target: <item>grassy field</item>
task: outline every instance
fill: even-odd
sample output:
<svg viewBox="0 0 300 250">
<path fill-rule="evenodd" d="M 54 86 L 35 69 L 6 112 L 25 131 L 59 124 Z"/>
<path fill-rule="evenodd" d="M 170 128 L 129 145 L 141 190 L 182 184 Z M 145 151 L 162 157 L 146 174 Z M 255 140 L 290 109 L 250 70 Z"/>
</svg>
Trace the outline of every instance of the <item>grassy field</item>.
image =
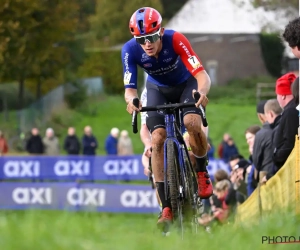
<svg viewBox="0 0 300 250">
<path fill-rule="evenodd" d="M 255 77 L 242 79 L 234 79 L 224 86 L 212 86 L 211 90 L 209 94 L 210 102 L 207 111 L 207 115 L 210 128 L 210 135 L 215 147 L 222 141 L 222 136 L 225 132 L 229 132 L 234 139 L 241 153 L 246 157 L 248 154 L 248 149 L 245 141 L 244 132 L 248 126 L 259 123 L 255 113 L 256 97 L 256 85 L 258 82 L 275 83 L 275 79 L 267 76 L 259 76 Z M 39 126 L 43 137 L 46 127 L 53 127 L 62 144 L 64 138 L 68 127 L 72 126 L 76 127 L 78 135 L 82 136 L 84 126 L 91 125 L 95 135 L 99 142 L 98 154 L 104 154 L 104 141 L 111 128 L 115 126 L 121 130 L 124 129 L 128 130 L 133 141 L 135 153 L 138 154 L 143 151 L 143 146 L 140 141 L 138 134 L 134 135 L 131 130 L 131 118 L 126 111 L 126 107 L 123 96 L 112 96 L 102 95 L 96 98 L 90 98 L 74 110 L 71 110 L 63 106 L 53 112 L 51 121 L 41 127 Z M 18 126 L 17 115 L 15 111 L 11 111 L 6 114 L 2 112 L 0 115 L 0 128 L 5 134 L 7 138 L 17 137 L 16 131 Z M 23 145 L 17 142 L 13 145 Z M 33 119 L 33 117 L 28 118 L 28 120 Z M 275 94 L 271 98 L 275 98 Z"/>
<path fill-rule="evenodd" d="M 213 250 L 254 249 L 258 250 L 263 249 L 299 249 L 299 244 L 270 245 L 266 242 L 262 245 L 262 236 L 295 236 L 299 241 L 300 231 L 300 219 L 292 215 L 276 214 L 267 218 L 259 225 L 227 225 L 213 230 L 213 234 L 209 234 L 202 232 L 195 236 L 187 234 L 183 240 L 173 231 L 169 237 L 162 237 L 156 229 L 156 215 L 126 214 L 68 213 L 66 212 L 42 211 L 34 211 L 28 212 L 21 211 L 17 212 L 0 212 L 0 245 L 2 250 L 93 250 L 97 249 L 102 250 L 141 250 L 164 249 L 180 250 L 185 249 L 206 249 Z"/>
<path fill-rule="evenodd" d="M 133 141 L 134 151 L 136 154 L 140 154 L 143 150 L 143 146 L 140 140 L 139 134 L 132 134 L 131 117 L 126 111 L 126 106 L 122 96 L 103 96 L 103 97 L 89 101 L 81 108 L 75 111 L 66 109 L 60 110 L 53 115 L 52 124 L 54 128 L 59 132 L 63 139 L 66 128 L 71 125 L 76 127 L 77 132 L 81 137 L 84 126 L 89 125 L 93 127 L 93 132 L 97 138 L 99 143 L 98 154 L 104 154 L 104 142 L 112 127 L 117 127 L 121 130 L 125 129 L 128 130 Z M 215 105 L 212 101 L 207 108 L 207 117 L 209 125 L 210 136 L 212 139 L 214 145 L 216 146 L 222 141 L 222 135 L 226 132 L 230 132 L 242 154 L 246 156 L 248 155 L 248 149 L 245 139 L 244 132 L 248 126 L 259 123 L 256 114 L 255 105 L 238 105 L 228 104 L 220 102 Z"/>
<path fill-rule="evenodd" d="M 96 154 L 105 154 L 104 147 L 104 142 L 112 127 L 117 127 L 121 130 L 128 130 L 133 141 L 134 150 L 135 154 L 140 154 L 143 150 L 143 146 L 140 140 L 139 134 L 132 134 L 131 117 L 126 111 L 126 107 L 123 96 L 103 96 L 89 99 L 77 109 L 73 110 L 63 107 L 59 108 L 52 114 L 52 118 L 50 122 L 40 129 L 43 137 L 46 127 L 53 127 L 62 145 L 68 126 L 75 126 L 78 136 L 81 138 L 84 126 L 89 125 L 93 128 L 93 132 L 100 144 Z M 226 132 L 230 133 L 234 139 L 241 153 L 246 157 L 248 156 L 248 148 L 245 139 L 244 132 L 248 126 L 255 124 L 259 124 L 256 114 L 255 104 L 251 101 L 237 101 L 241 99 L 233 99 L 230 101 L 226 95 L 224 99 L 220 98 L 216 101 L 211 101 L 207 108 L 207 117 L 209 125 L 209 134 L 215 147 L 221 142 L 223 134 Z M 9 122 L 4 122 L 3 117 L 0 117 L 1 129 L 5 133 L 8 138 L 14 134 L 17 125 L 15 112 L 10 112 L 10 118 Z"/>
</svg>

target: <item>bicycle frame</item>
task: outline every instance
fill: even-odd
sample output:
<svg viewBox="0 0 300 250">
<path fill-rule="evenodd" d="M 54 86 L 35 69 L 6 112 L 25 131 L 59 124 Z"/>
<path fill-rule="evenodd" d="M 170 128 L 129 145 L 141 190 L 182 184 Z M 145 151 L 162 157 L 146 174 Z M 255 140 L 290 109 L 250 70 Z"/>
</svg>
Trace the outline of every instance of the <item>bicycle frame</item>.
<svg viewBox="0 0 300 250">
<path fill-rule="evenodd" d="M 176 127 L 176 125 L 182 126 L 181 125 L 181 120 L 179 116 L 179 110 L 177 109 L 175 110 L 165 111 L 165 118 L 164 116 L 165 121 L 166 131 L 167 137 L 164 143 L 164 182 L 167 183 L 167 144 L 168 140 L 172 140 L 175 144 L 177 149 L 179 162 L 180 172 L 180 173 L 184 173 L 184 166 L 185 168 L 183 152 L 182 144 L 186 150 L 186 146 L 183 139 L 181 143 L 178 139 L 178 134 L 181 134 L 180 133 Z M 165 185 L 165 197 L 167 197 L 168 193 L 168 185 Z M 178 192 L 180 192 L 180 197 L 182 198 L 183 196 L 182 189 Z M 183 183 L 183 177 L 181 174 L 182 181 Z M 178 124 L 175 123 L 179 120 Z"/>
<path fill-rule="evenodd" d="M 155 111 L 162 111 L 164 115 L 165 126 L 167 137 L 164 143 L 164 182 L 167 184 L 168 182 L 168 172 L 167 145 L 169 140 L 176 145 L 178 156 L 178 162 L 177 166 L 179 167 L 178 171 L 180 176 L 176 179 L 181 183 L 179 184 L 178 197 L 183 202 L 186 197 L 184 197 L 186 190 L 185 191 L 186 185 L 190 185 L 185 181 L 188 179 L 187 176 L 188 170 L 193 172 L 192 166 L 187 147 L 183 138 L 181 130 L 182 128 L 182 118 L 180 113 L 181 109 L 186 108 L 194 107 L 195 103 L 190 102 L 191 103 L 184 103 L 166 104 L 154 106 L 148 106 L 140 108 L 140 112 Z M 132 121 L 133 133 L 138 133 L 137 124 L 137 112 L 133 111 L 132 117 Z M 204 127 L 208 126 L 204 109 L 200 105 L 200 113 Z M 197 206 L 198 202 L 195 196 L 198 197 L 197 193 L 193 194 L 187 191 L 188 194 L 193 196 L 190 197 L 193 201 L 192 207 Z M 199 100 L 200 96 L 200 92 L 196 92 L 194 95 L 195 102 Z M 136 97 L 133 101 L 134 106 L 138 108 L 139 101 Z M 168 198 L 168 186 L 169 185 L 165 185 L 165 197 Z M 190 164 L 186 164 L 186 157 L 189 163 Z M 176 163 L 171 165 L 176 166 Z M 173 200 L 174 198 L 174 192 L 173 194 Z M 181 214 L 182 217 L 182 211 Z"/>
</svg>

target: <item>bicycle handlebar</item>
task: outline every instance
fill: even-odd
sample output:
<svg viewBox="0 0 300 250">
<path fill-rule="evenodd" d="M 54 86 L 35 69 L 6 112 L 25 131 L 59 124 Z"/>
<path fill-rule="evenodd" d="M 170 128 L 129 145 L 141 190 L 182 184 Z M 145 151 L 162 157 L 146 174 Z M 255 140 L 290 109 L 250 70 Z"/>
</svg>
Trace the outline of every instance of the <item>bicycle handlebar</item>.
<svg viewBox="0 0 300 250">
<path fill-rule="evenodd" d="M 180 108 L 179 109 L 191 107 L 195 107 L 195 103 L 197 103 L 201 96 L 199 92 L 195 92 L 194 95 L 195 102 L 184 103 L 166 104 L 154 106 L 146 106 L 141 108 L 140 112 L 152 111 L 156 111 L 166 109 L 164 110 L 176 109 Z M 138 132 L 137 125 L 137 113 L 135 110 L 132 115 L 132 121 L 133 133 L 137 134 L 136 133 Z M 208 122 L 207 121 L 205 112 L 201 104 L 199 107 L 200 111 L 201 119 L 202 117 L 203 126 L 206 127 L 208 126 Z M 135 107 L 139 107 L 139 100 L 138 98 L 134 98 L 133 101 L 133 103 Z"/>
</svg>

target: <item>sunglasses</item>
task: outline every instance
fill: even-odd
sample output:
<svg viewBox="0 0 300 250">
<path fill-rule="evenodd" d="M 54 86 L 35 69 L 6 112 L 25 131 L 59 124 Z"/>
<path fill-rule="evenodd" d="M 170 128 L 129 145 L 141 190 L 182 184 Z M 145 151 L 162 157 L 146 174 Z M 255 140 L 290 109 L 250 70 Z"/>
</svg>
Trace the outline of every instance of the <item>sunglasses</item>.
<svg viewBox="0 0 300 250">
<path fill-rule="evenodd" d="M 160 37 L 160 28 L 158 31 L 152 34 L 143 36 L 134 36 L 134 37 L 139 44 L 145 44 L 147 41 L 151 43 L 155 43 L 156 41 L 160 39 L 161 35 Z"/>
</svg>

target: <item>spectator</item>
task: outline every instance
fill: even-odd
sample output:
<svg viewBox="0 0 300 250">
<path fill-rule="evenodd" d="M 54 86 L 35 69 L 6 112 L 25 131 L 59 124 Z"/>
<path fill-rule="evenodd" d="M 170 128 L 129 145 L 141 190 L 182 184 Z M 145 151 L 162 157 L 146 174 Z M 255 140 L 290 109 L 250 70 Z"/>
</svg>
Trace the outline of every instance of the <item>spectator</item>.
<svg viewBox="0 0 300 250">
<path fill-rule="evenodd" d="M 214 182 L 216 183 L 223 180 L 229 180 L 229 176 L 227 172 L 226 171 L 222 169 L 218 169 L 214 174 Z M 209 200 L 210 199 L 203 199 L 204 211 L 205 213 L 209 213 L 210 207 L 211 209 L 211 204 Z M 213 195 L 214 197 L 214 194 Z"/>
<path fill-rule="evenodd" d="M 219 144 L 218 149 L 218 157 L 221 159 L 223 159 L 223 150 L 224 146 L 227 142 L 230 137 L 230 134 L 226 133 L 223 135 L 223 139 L 221 143 Z"/>
<path fill-rule="evenodd" d="M 257 172 L 253 163 L 252 157 L 254 144 L 256 134 L 260 129 L 260 127 L 256 125 L 254 125 L 245 130 L 245 134 L 246 140 L 249 147 L 249 154 L 250 152 L 249 160 L 251 164 L 251 168 L 247 168 L 247 180 L 246 178 L 247 186 L 247 195 L 250 196 L 255 189 L 257 185 L 256 181 L 254 177 L 257 176 Z"/>
<path fill-rule="evenodd" d="M 0 156 L 1 156 L 5 155 L 8 151 L 8 147 L 7 140 L 6 140 L 2 131 L 0 131 Z"/>
<path fill-rule="evenodd" d="M 231 168 L 231 174 L 230 179 L 239 165 L 245 166 L 245 162 L 248 162 L 248 165 L 245 173 L 245 177 L 237 184 L 236 185 L 233 181 L 234 187 L 234 189 L 239 191 L 242 194 L 246 196 L 247 196 L 247 186 L 246 182 L 248 174 L 249 171 L 250 173 L 251 165 L 248 161 L 246 161 L 242 155 L 235 155 L 231 157 L 229 161 L 229 164 Z"/>
<path fill-rule="evenodd" d="M 64 148 L 70 156 L 71 155 L 78 155 L 80 151 L 80 143 L 78 138 L 75 133 L 75 128 L 71 127 L 69 127 L 68 130 L 68 134 L 65 139 L 64 144 Z"/>
<path fill-rule="evenodd" d="M 272 169 L 273 164 L 272 157 L 273 153 L 272 140 L 272 130 L 266 118 L 264 111 L 264 105 L 268 101 L 264 100 L 259 102 L 257 106 L 257 113 L 259 121 L 262 123 L 262 128 L 256 133 L 253 148 L 253 152 L 252 157 L 253 163 L 257 171 L 257 175 L 253 177 L 258 182 L 262 181 L 263 177 L 266 176 L 268 172 Z"/>
<path fill-rule="evenodd" d="M 299 59 L 300 59 L 300 17 L 299 17 L 297 18 L 296 18 L 290 22 L 289 23 L 285 28 L 283 35 L 284 40 L 288 43 L 291 48 L 293 54 Z"/>
<path fill-rule="evenodd" d="M 237 197 L 237 201 L 240 203 L 244 202 L 243 197 L 250 196 L 251 193 L 247 190 L 248 186 L 246 186 L 246 182 L 248 177 L 249 167 L 251 170 L 251 166 L 250 162 L 244 159 L 239 159 L 238 157 L 238 161 L 235 166 L 234 166 L 230 176 L 230 180 L 232 184 L 232 189 L 238 191 L 239 197 Z M 233 199 L 229 197 L 228 197 L 228 199 Z M 238 198 L 241 197 L 243 198 Z"/>
<path fill-rule="evenodd" d="M 109 155 L 117 155 L 118 153 L 118 143 L 119 129 L 117 128 L 112 128 L 110 132 L 110 136 L 109 134 L 107 138 L 106 137 L 105 146 L 106 154 Z"/>
<path fill-rule="evenodd" d="M 293 96 L 291 90 L 291 84 L 295 81 L 296 77 L 294 74 L 288 73 L 278 79 L 276 83 L 276 91 L 277 99 L 280 105 L 284 109 L 278 127 L 274 136 L 274 144 L 275 148 L 273 158 L 274 166 L 275 164 L 274 174 L 282 167 L 290 154 L 294 147 L 295 140 L 298 130 L 298 112 L 296 108 L 296 104 Z"/>
<path fill-rule="evenodd" d="M 226 143 L 223 144 L 223 158 L 224 162 L 228 163 L 231 156 L 238 154 L 239 154 L 238 150 L 232 138 L 230 137 L 229 137 Z"/>
<path fill-rule="evenodd" d="M 224 224 L 228 220 L 230 213 L 230 207 L 226 202 L 225 200 L 228 193 L 229 187 L 230 189 L 231 184 L 229 180 L 222 180 L 216 184 L 215 191 L 214 190 L 215 195 L 214 195 L 209 198 L 211 206 L 212 215 L 207 214 L 203 214 L 198 220 L 199 224 L 204 226 L 208 226 L 210 223 L 215 222 L 219 224 Z"/>
<path fill-rule="evenodd" d="M 272 148 L 272 156 L 270 157 L 273 157 L 274 147 L 274 136 L 278 127 L 281 117 L 282 108 L 280 106 L 277 100 L 278 99 L 272 99 L 267 101 L 264 107 L 264 111 L 266 119 L 270 125 L 270 127 L 272 130 L 271 138 Z M 272 162 L 272 168 L 268 170 L 267 176 L 263 177 L 261 181 L 263 183 L 267 181 L 267 178 L 269 178 L 272 176 L 273 170 L 273 159 Z"/>
<path fill-rule="evenodd" d="M 242 181 L 241 181 L 240 183 L 239 181 L 239 185 L 230 182 L 230 187 L 226 196 L 225 201 L 227 205 L 231 205 L 232 209 L 232 211 L 234 211 L 237 204 L 241 204 L 245 201 L 246 197 L 246 188 L 245 190 L 245 194 L 244 194 L 237 190 L 242 185 L 240 184 L 245 181 Z M 221 181 L 226 180 L 230 181 L 230 178 L 228 174 L 225 170 L 221 169 L 220 169 L 216 171 L 214 175 L 214 179 L 216 184 Z M 209 200 L 203 199 L 204 205 L 204 209 L 205 213 L 209 213 L 209 209 L 211 208 L 211 204 Z M 212 199 L 215 201 L 212 203 L 216 204 L 218 202 L 217 199 L 216 201 L 217 197 L 214 193 Z M 233 172 L 236 171 L 235 169 Z M 243 165 L 239 166 L 242 167 L 242 166 Z"/>
<path fill-rule="evenodd" d="M 241 178 L 237 180 L 240 182 L 233 183 L 231 182 L 230 188 L 229 188 L 227 196 L 225 200 L 227 204 L 235 206 L 237 204 L 241 204 L 245 201 L 246 197 L 246 193 L 242 193 L 238 190 L 245 178 L 244 174 L 246 171 L 247 166 L 243 164 L 244 158 L 243 160 L 239 160 L 239 161 L 235 166 L 233 171 L 231 172 L 233 173 L 235 172 L 237 168 L 243 168 L 244 170 L 243 175 L 243 179 Z M 217 170 L 214 176 L 215 177 L 215 181 L 218 182 L 224 180 L 230 180 L 234 174 L 231 174 L 230 178 L 229 176 L 225 170 L 221 169 Z M 249 167 L 250 164 L 246 161 L 247 162 Z"/>
<path fill-rule="evenodd" d="M 120 138 L 118 140 L 118 145 L 117 143 L 118 151 L 118 155 L 133 155 L 133 148 L 131 139 L 128 135 L 128 132 L 126 130 L 122 130 L 120 134 Z"/>
<path fill-rule="evenodd" d="M 44 152 L 44 148 L 43 141 L 40 135 L 39 134 L 39 130 L 36 128 L 32 128 L 31 133 L 31 135 L 28 140 L 26 144 L 26 151 L 30 154 L 36 155 L 43 154 Z"/>
<path fill-rule="evenodd" d="M 214 181 L 217 182 L 222 181 L 220 180 L 225 180 L 225 179 L 229 180 L 229 176 L 227 172 L 226 171 L 222 169 L 218 169 L 214 174 Z"/>
<path fill-rule="evenodd" d="M 244 159 L 244 157 L 242 155 L 238 154 L 231 156 L 229 160 L 229 165 L 231 169 L 231 171 L 233 171 L 236 165 L 239 161 L 240 159 Z"/>
<path fill-rule="evenodd" d="M 54 135 L 54 131 L 52 128 L 48 128 L 46 131 L 45 137 L 43 138 L 44 152 L 46 155 L 51 156 L 56 156 L 60 154 L 59 143 L 59 142 L 58 138 Z"/>
<path fill-rule="evenodd" d="M 84 129 L 84 135 L 82 139 L 83 153 L 83 155 L 96 155 L 96 150 L 98 146 L 98 144 L 97 140 L 93 134 L 92 133 L 92 129 L 90 126 L 86 126 Z"/>
</svg>

